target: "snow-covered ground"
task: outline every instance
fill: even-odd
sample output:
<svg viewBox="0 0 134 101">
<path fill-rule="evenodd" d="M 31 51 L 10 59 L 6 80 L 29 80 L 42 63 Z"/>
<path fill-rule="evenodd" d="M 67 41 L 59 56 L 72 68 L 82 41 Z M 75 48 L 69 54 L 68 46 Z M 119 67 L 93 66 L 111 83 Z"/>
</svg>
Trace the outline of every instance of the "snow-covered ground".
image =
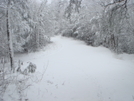
<svg viewBox="0 0 134 101">
<path fill-rule="evenodd" d="M 39 52 L 19 55 L 16 56 L 16 59 L 19 59 L 25 62 L 31 61 L 37 65 L 37 69 L 35 74 L 34 74 L 40 81 L 36 83 L 32 83 L 34 84 L 28 89 L 28 93 L 27 95 L 29 100 L 27 101 L 134 101 L 134 55 L 126 55 L 128 54 L 117 55 L 112 52 L 108 49 L 103 47 L 94 47 L 88 46 L 83 42 L 72 39 L 59 36 L 57 36 L 52 38 L 53 43 L 49 45 L 43 50 Z M 32 78 L 36 81 L 36 77 Z M 45 73 L 42 78 L 41 78 L 43 73 Z"/>
</svg>

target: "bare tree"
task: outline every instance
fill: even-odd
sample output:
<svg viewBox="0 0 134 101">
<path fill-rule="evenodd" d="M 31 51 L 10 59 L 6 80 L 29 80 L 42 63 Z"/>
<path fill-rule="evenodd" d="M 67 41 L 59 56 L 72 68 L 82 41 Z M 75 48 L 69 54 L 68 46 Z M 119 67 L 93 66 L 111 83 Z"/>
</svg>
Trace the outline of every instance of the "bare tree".
<svg viewBox="0 0 134 101">
<path fill-rule="evenodd" d="M 9 52 L 8 50 L 10 61 L 11 70 L 14 71 L 15 68 L 14 63 L 14 52 L 13 48 L 12 35 L 10 29 L 10 10 L 11 4 L 11 0 L 5 0 L 6 6 L 5 5 L 1 5 L 2 8 L 5 9 L 6 13 L 6 29 L 8 44 L 8 48 Z"/>
<path fill-rule="evenodd" d="M 104 11 L 102 15 L 101 28 L 101 33 L 103 37 L 103 45 L 114 50 L 114 51 L 118 52 L 119 42 L 119 38 L 121 33 L 123 33 L 124 27 L 123 22 L 124 24 L 124 22 L 127 18 L 127 2 L 129 1 L 125 0 L 115 0 L 111 3 L 107 3 L 109 4 L 104 5 Z"/>
</svg>

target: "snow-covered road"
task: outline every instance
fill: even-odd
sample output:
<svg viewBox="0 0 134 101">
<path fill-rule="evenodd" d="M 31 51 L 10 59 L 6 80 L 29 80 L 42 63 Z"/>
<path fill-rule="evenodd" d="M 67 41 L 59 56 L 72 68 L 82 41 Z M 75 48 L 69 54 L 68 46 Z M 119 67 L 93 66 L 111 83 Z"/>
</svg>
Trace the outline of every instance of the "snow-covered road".
<svg viewBox="0 0 134 101">
<path fill-rule="evenodd" d="M 31 61 L 37 64 L 38 69 L 36 70 L 42 73 L 47 68 L 42 80 L 39 82 L 34 84 L 30 88 L 28 92 L 28 96 L 29 100 L 27 101 L 134 101 L 134 55 L 126 55 L 128 54 L 117 55 L 111 52 L 110 50 L 103 47 L 94 47 L 88 46 L 83 42 L 59 36 L 57 36 L 52 38 L 53 43 L 48 46 L 45 49 L 45 51 L 41 51 L 36 53 L 32 53 L 25 55 L 19 55 L 15 58 L 19 58 L 24 61 Z M 39 77 L 41 76 L 36 76 Z"/>
</svg>

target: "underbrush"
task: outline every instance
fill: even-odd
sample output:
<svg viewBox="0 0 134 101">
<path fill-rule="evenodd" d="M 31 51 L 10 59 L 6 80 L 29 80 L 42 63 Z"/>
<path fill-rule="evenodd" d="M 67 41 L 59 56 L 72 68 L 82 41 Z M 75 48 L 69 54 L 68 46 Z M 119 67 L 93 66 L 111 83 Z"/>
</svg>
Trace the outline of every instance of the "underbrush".
<svg viewBox="0 0 134 101">
<path fill-rule="evenodd" d="M 81 26 L 79 27 L 70 27 L 62 31 L 62 36 L 69 37 L 73 37 L 75 39 L 81 40 L 85 42 L 88 46 L 89 45 L 96 47 L 101 45 L 107 48 L 108 48 L 116 53 L 121 54 L 119 53 L 123 53 L 134 54 L 134 42 L 133 38 L 134 40 L 134 35 L 132 34 L 123 34 L 125 33 L 114 35 L 116 34 L 109 34 L 109 32 L 104 32 L 108 34 L 105 34 L 99 31 L 92 31 L 91 28 L 85 27 L 81 27 Z"/>
<path fill-rule="evenodd" d="M 0 101 L 9 101 L 7 100 L 14 101 L 28 101 L 27 96 L 27 92 L 28 88 L 35 82 L 31 81 L 31 79 L 34 72 L 35 74 L 36 69 L 36 65 L 32 63 L 31 62 L 27 63 L 27 67 L 25 64 L 23 67 L 23 62 L 19 60 L 19 61 L 14 64 L 16 64 L 16 68 L 14 73 L 11 71 L 9 66 L 10 66 L 9 62 L 6 63 L 4 58 L 1 59 L 0 68 Z"/>
</svg>

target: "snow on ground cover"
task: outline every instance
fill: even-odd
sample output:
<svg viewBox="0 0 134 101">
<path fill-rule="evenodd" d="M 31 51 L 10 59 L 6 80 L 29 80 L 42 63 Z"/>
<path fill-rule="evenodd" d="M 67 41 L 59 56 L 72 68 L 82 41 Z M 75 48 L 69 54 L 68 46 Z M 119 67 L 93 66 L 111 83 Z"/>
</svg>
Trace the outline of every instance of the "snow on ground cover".
<svg viewBox="0 0 134 101">
<path fill-rule="evenodd" d="M 35 63 L 37 66 L 37 72 L 33 75 L 36 76 L 37 74 L 37 78 L 41 78 L 42 74 L 45 72 L 40 82 L 36 83 L 33 84 L 28 91 L 28 97 L 29 101 L 134 101 L 134 55 L 126 55 L 128 54 L 117 55 L 113 53 L 108 49 L 103 47 L 93 47 L 85 45 L 84 42 L 78 41 L 72 39 L 66 38 L 59 36 L 57 36 L 52 38 L 53 43 L 49 45 L 43 50 L 39 52 L 19 55 L 16 56 L 16 59 L 20 59 L 25 62 L 29 61 Z"/>
</svg>

